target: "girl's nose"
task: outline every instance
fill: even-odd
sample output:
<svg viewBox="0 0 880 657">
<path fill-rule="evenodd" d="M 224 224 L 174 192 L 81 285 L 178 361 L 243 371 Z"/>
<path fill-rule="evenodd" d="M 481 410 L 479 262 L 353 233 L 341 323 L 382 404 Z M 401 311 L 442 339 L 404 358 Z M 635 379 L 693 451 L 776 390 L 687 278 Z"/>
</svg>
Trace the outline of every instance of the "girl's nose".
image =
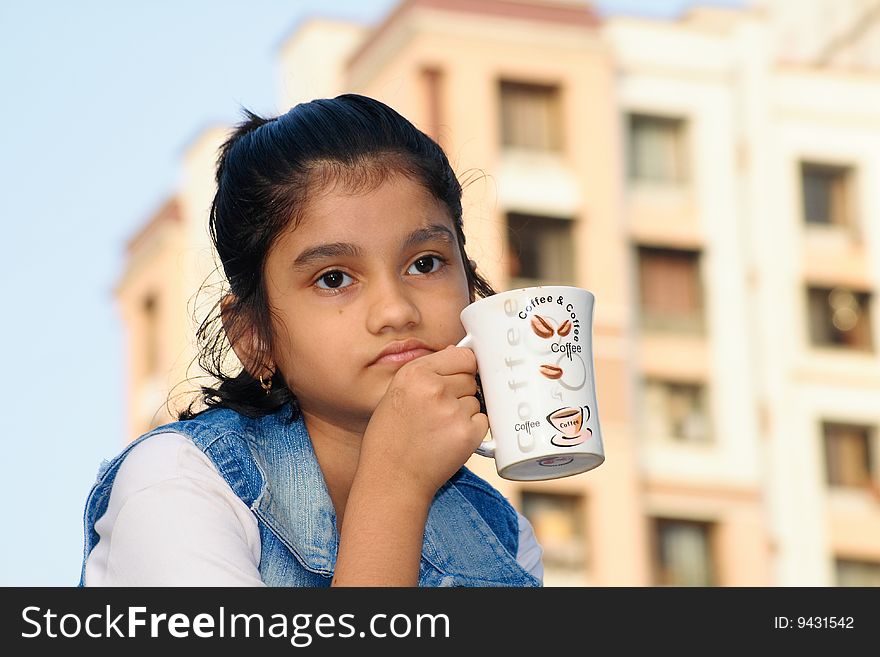
<svg viewBox="0 0 880 657">
<path fill-rule="evenodd" d="M 420 312 L 405 285 L 399 281 L 390 281 L 378 286 L 372 291 L 373 297 L 369 308 L 367 320 L 367 328 L 371 333 L 392 332 L 399 331 L 408 327 L 417 325 L 420 320 Z"/>
</svg>

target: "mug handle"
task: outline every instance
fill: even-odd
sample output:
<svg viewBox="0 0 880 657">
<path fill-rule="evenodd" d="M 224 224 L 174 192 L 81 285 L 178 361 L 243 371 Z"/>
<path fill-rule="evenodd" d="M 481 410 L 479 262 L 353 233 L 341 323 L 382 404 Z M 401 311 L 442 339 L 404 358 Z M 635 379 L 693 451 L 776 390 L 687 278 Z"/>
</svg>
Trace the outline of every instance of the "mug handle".
<svg viewBox="0 0 880 657">
<path fill-rule="evenodd" d="M 475 449 L 475 453 L 488 458 L 494 458 L 495 454 L 496 444 L 494 437 L 484 441 Z M 474 339 L 469 333 L 460 342 L 456 344 L 456 347 L 468 348 L 473 350 L 472 346 Z"/>
</svg>

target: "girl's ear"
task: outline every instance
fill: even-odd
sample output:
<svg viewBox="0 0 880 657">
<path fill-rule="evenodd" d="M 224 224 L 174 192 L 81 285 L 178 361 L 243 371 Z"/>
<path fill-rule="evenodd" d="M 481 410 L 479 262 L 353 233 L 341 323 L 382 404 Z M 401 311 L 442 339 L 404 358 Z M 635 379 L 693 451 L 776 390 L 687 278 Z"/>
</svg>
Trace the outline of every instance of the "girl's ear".
<svg viewBox="0 0 880 657">
<path fill-rule="evenodd" d="M 266 361 L 269 356 L 249 315 L 239 304 L 237 297 L 230 293 L 222 297 L 220 313 L 225 334 L 236 356 L 245 370 L 256 380 L 261 376 L 271 376 L 274 371 L 274 364 Z"/>
</svg>

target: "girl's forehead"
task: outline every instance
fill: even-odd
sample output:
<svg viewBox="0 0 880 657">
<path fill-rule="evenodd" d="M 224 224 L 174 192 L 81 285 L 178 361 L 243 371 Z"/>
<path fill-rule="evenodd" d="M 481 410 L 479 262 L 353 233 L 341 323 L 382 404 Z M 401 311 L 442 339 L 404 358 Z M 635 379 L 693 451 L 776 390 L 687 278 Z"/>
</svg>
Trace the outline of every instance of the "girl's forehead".
<svg viewBox="0 0 880 657">
<path fill-rule="evenodd" d="M 304 244 L 341 242 L 368 243 L 406 240 L 413 232 L 439 226 L 446 228 L 451 236 L 455 234 L 454 223 L 445 204 L 438 200 L 422 185 L 402 175 L 389 177 L 371 188 L 353 190 L 342 185 L 335 185 L 313 195 L 302 209 L 297 220 L 280 237 L 278 246 L 284 248 L 296 248 Z M 435 231 L 439 237 L 443 231 Z"/>
<path fill-rule="evenodd" d="M 303 208 L 296 230 L 305 229 L 322 232 L 335 229 L 361 228 L 369 223 L 373 228 L 392 227 L 430 219 L 435 220 L 444 216 L 452 223 L 445 205 L 437 199 L 422 185 L 404 176 L 393 176 L 370 188 L 353 190 L 342 185 L 336 185 L 312 196 Z"/>
</svg>

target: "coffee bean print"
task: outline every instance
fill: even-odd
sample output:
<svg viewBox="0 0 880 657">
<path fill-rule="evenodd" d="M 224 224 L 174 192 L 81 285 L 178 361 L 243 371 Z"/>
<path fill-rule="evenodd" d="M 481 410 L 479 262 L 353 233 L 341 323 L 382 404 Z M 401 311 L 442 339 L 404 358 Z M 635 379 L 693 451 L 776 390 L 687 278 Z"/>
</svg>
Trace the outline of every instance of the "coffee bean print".
<svg viewBox="0 0 880 657">
<path fill-rule="evenodd" d="M 572 324 L 570 320 L 566 320 L 557 328 L 557 334 L 562 337 L 567 336 L 571 332 L 572 328 Z"/>
<path fill-rule="evenodd" d="M 539 369 L 540 373 L 547 378 L 554 380 L 562 378 L 563 370 L 559 367 L 554 365 L 546 364 L 542 364 Z"/>
<path fill-rule="evenodd" d="M 555 331 L 554 331 L 553 327 L 547 319 L 537 314 L 532 316 L 531 326 L 535 334 L 542 338 L 549 338 L 553 336 Z"/>
</svg>

